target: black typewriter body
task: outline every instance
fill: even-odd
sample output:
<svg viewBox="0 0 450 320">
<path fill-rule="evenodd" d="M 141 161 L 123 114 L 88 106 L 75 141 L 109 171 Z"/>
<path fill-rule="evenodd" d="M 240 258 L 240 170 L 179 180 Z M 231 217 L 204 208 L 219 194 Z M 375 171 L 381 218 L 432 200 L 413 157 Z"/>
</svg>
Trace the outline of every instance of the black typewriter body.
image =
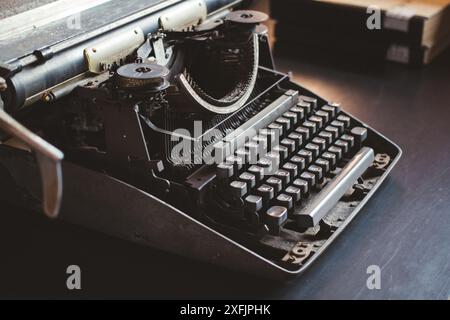
<svg viewBox="0 0 450 320">
<path fill-rule="evenodd" d="M 207 19 L 183 28 L 164 28 L 164 16 L 158 15 L 159 27 L 141 38 L 138 46 L 118 59 L 97 58 L 105 43 L 85 47 L 84 56 L 88 75 L 73 84 L 44 90 L 39 100 L 24 108 L 12 91 L 4 92 L 5 109 L 31 131 L 3 120 L 4 134 L 0 146 L 0 187 L 3 200 L 79 225 L 162 250 L 270 278 L 284 278 L 301 273 L 313 263 L 345 228 L 373 195 L 400 158 L 402 152 L 393 142 L 344 111 L 345 107 L 328 101 L 293 82 L 288 75 L 276 71 L 268 42 L 267 30 L 262 24 L 266 15 L 254 11 L 234 10 L 228 5 Z M 20 87 L 11 72 L 6 78 L 9 90 Z M 141 31 L 132 28 L 124 36 L 124 40 L 141 35 Z"/>
</svg>

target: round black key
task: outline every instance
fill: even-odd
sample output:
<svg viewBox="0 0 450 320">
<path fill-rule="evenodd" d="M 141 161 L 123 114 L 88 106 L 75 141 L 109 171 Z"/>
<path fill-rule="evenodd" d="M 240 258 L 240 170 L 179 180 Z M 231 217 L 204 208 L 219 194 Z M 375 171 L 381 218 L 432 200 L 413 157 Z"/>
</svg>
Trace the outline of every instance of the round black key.
<svg viewBox="0 0 450 320">
<path fill-rule="evenodd" d="M 230 185 L 230 191 L 233 196 L 237 198 L 243 197 L 247 192 L 247 185 L 245 182 L 239 181 L 233 181 Z"/>
<path fill-rule="evenodd" d="M 277 236 L 280 234 L 280 227 L 287 221 L 288 217 L 288 212 L 287 208 L 279 206 L 274 206 L 276 207 L 272 207 L 267 211 L 264 219 L 267 224 L 272 235 Z"/>
<path fill-rule="evenodd" d="M 294 132 L 290 134 L 289 133 L 288 139 L 293 140 L 295 143 L 295 149 L 298 149 L 301 145 L 302 147 L 303 142 L 303 138 L 301 134 Z"/>
<path fill-rule="evenodd" d="M 296 114 L 299 120 L 303 120 L 305 117 L 305 112 L 303 108 L 297 106 L 290 108 L 290 111 Z"/>
<path fill-rule="evenodd" d="M 343 155 L 343 150 L 341 148 L 336 146 L 333 146 L 329 148 L 328 151 L 329 152 L 333 154 L 337 157 L 337 161 L 341 160 Z"/>
<path fill-rule="evenodd" d="M 291 176 L 289 172 L 285 170 L 279 170 L 275 172 L 274 177 L 275 177 L 281 180 L 283 184 L 283 188 L 284 188 L 289 184 L 291 180 Z"/>
<path fill-rule="evenodd" d="M 266 214 L 266 221 L 271 225 L 275 225 L 280 226 L 286 221 L 288 217 L 288 213 L 286 208 L 285 207 L 277 206 L 276 206 L 269 208 Z"/>
<path fill-rule="evenodd" d="M 330 116 L 331 119 L 335 118 L 340 112 L 340 107 L 336 106 L 333 106 L 327 105 L 323 107 L 322 106 L 322 111 L 323 111 L 327 112 Z"/>
<path fill-rule="evenodd" d="M 273 123 L 268 126 L 268 129 L 276 131 L 279 138 L 283 136 L 284 134 L 284 130 L 282 125 L 277 123 Z"/>
<path fill-rule="evenodd" d="M 323 158 L 319 158 L 316 162 L 316 165 L 322 168 L 322 169 L 324 173 L 325 174 L 329 172 L 331 168 L 330 163 L 329 161 Z"/>
<path fill-rule="evenodd" d="M 285 193 L 293 198 L 294 202 L 297 202 L 301 200 L 301 189 L 293 186 L 290 186 L 285 189 Z"/>
<path fill-rule="evenodd" d="M 285 194 L 279 194 L 276 199 L 276 203 L 280 206 L 287 208 L 289 210 L 293 208 L 294 206 L 294 202 L 293 198 L 289 195 Z"/>
<path fill-rule="evenodd" d="M 348 142 L 344 141 L 340 139 L 335 142 L 335 144 L 336 146 L 341 148 L 342 149 L 344 154 L 346 154 L 349 150 L 349 146 Z"/>
<path fill-rule="evenodd" d="M 322 110 L 320 110 L 315 113 L 315 116 L 319 117 L 323 119 L 324 123 L 328 123 L 330 119 L 330 117 L 328 113 Z"/>
<path fill-rule="evenodd" d="M 310 136 L 310 129 L 306 128 L 307 127 L 300 126 L 295 129 L 295 132 L 301 135 L 304 141 L 308 140 Z"/>
<path fill-rule="evenodd" d="M 250 195 L 245 198 L 244 203 L 245 209 L 249 212 L 257 212 L 262 209 L 263 204 L 263 200 L 262 197 L 254 195 Z"/>
<path fill-rule="evenodd" d="M 316 107 L 317 109 L 318 100 L 315 98 L 307 96 L 301 95 L 298 98 L 299 101 L 305 102 L 310 104 L 312 109 L 310 110 L 313 111 Z"/>
<path fill-rule="evenodd" d="M 252 174 L 247 172 L 243 172 L 239 177 L 239 180 L 243 182 L 247 183 L 247 189 L 250 190 L 256 186 L 256 179 L 255 175 Z"/>
<path fill-rule="evenodd" d="M 263 168 L 259 166 L 253 165 L 255 166 L 251 166 L 248 170 L 248 172 L 254 175 L 256 179 L 256 183 L 259 184 L 264 178 L 264 168 Z"/>
<path fill-rule="evenodd" d="M 329 105 L 330 107 L 335 108 L 336 112 L 336 116 L 337 115 L 341 112 L 341 104 L 336 102 L 330 102 Z"/>
<path fill-rule="evenodd" d="M 297 154 L 298 156 L 303 157 L 306 161 L 306 165 L 312 163 L 314 157 L 312 152 L 308 150 L 305 149 L 301 149 Z"/>
<path fill-rule="evenodd" d="M 341 115 L 337 117 L 337 120 L 343 123 L 344 123 L 345 127 L 348 128 L 350 127 L 351 123 L 351 118 L 347 116 L 343 115 Z"/>
<path fill-rule="evenodd" d="M 316 144 L 310 143 L 305 146 L 305 149 L 311 152 L 312 152 L 313 156 L 313 160 L 317 158 L 319 156 L 320 152 L 320 147 Z"/>
<path fill-rule="evenodd" d="M 300 107 L 304 109 L 306 114 L 310 114 L 312 112 L 313 108 L 313 107 L 310 103 L 303 101 L 299 101 L 301 102 L 297 103 L 297 107 Z"/>
<path fill-rule="evenodd" d="M 294 152 L 296 148 L 296 144 L 295 141 L 287 138 L 281 141 L 280 144 L 288 149 L 288 153 L 290 154 Z"/>
<path fill-rule="evenodd" d="M 216 173 L 218 178 L 221 179 L 226 179 L 231 178 L 234 174 L 234 165 L 225 163 L 224 163 L 217 165 Z"/>
<path fill-rule="evenodd" d="M 318 102 L 316 98 L 311 97 L 303 95 L 300 95 L 298 98 L 299 101 L 307 102 L 307 103 L 311 104 L 312 109 L 313 109 L 317 108 L 317 104 Z"/>
<path fill-rule="evenodd" d="M 282 117 L 278 118 L 275 122 L 283 126 L 284 133 L 290 131 L 291 125 L 291 123 L 289 119 Z"/>
<path fill-rule="evenodd" d="M 337 159 L 335 154 L 328 152 L 326 152 L 322 154 L 322 158 L 328 161 L 329 161 L 330 165 L 330 169 L 334 169 L 337 163 Z"/>
<path fill-rule="evenodd" d="M 275 195 L 275 191 L 273 187 L 265 184 L 262 184 L 257 190 L 257 194 L 261 197 L 262 197 L 264 204 L 266 204 L 271 200 L 273 199 Z"/>
<path fill-rule="evenodd" d="M 321 129 L 324 125 L 324 121 L 321 117 L 315 116 L 311 116 L 308 120 L 311 122 L 316 123 L 318 129 Z"/>
<path fill-rule="evenodd" d="M 319 137 L 325 140 L 328 146 L 329 145 L 333 142 L 333 136 L 330 132 L 324 131 L 323 131 L 319 133 Z"/>
<path fill-rule="evenodd" d="M 307 164 L 306 163 L 306 159 L 304 157 L 298 156 L 294 156 L 288 161 L 293 164 L 297 166 L 299 172 L 305 169 Z"/>
<path fill-rule="evenodd" d="M 329 115 L 330 119 L 336 118 L 334 117 L 336 116 L 335 109 L 327 105 L 321 108 L 321 110 L 325 112 Z"/>
<path fill-rule="evenodd" d="M 366 128 L 360 127 L 356 127 L 351 130 L 351 134 L 355 137 L 356 141 L 357 144 L 360 145 L 367 139 L 368 135 L 368 131 Z"/>
<path fill-rule="evenodd" d="M 297 176 L 299 172 L 298 168 L 299 169 L 297 165 L 289 162 L 288 162 L 284 164 L 282 168 L 290 173 L 290 176 L 293 178 L 297 177 Z"/>
<path fill-rule="evenodd" d="M 308 168 L 308 172 L 309 172 L 315 175 L 315 179 L 317 182 L 322 180 L 323 176 L 323 172 L 322 168 L 316 165 L 312 165 Z"/>
<path fill-rule="evenodd" d="M 316 123 L 309 121 L 305 121 L 302 126 L 309 130 L 309 136 L 315 135 L 317 131 L 317 127 Z"/>
<path fill-rule="evenodd" d="M 318 137 L 317 137 L 313 139 L 312 142 L 313 143 L 319 146 L 321 152 L 325 151 L 327 147 L 327 143 L 325 139 Z"/>
<path fill-rule="evenodd" d="M 276 195 L 277 194 L 280 193 L 283 187 L 283 182 L 279 178 L 273 177 L 271 177 L 267 179 L 266 184 L 273 187 Z"/>
<path fill-rule="evenodd" d="M 355 138 L 353 136 L 346 134 L 345 134 L 339 138 L 344 141 L 345 141 L 349 144 L 350 148 L 353 148 L 355 145 Z"/>
<path fill-rule="evenodd" d="M 342 122 L 336 120 L 331 123 L 331 126 L 338 128 L 340 136 L 342 133 L 343 135 L 343 133 L 345 129 L 345 124 Z"/>
<path fill-rule="evenodd" d="M 333 136 L 333 140 L 337 139 L 339 136 L 339 129 L 333 126 L 327 126 L 325 129 L 325 131 L 331 133 Z"/>
<path fill-rule="evenodd" d="M 273 149 L 274 152 L 278 152 L 280 155 L 282 161 L 285 161 L 289 156 L 289 150 L 285 147 L 281 145 L 277 145 L 279 146 L 275 146 Z"/>
<path fill-rule="evenodd" d="M 309 190 L 311 190 L 316 184 L 316 178 L 315 174 L 309 172 L 305 172 L 300 175 L 300 177 L 301 179 L 307 181 L 308 183 Z"/>
<path fill-rule="evenodd" d="M 293 186 L 301 190 L 302 195 L 305 195 L 309 193 L 309 185 L 308 181 L 307 181 L 303 179 L 297 179 L 293 182 Z"/>
<path fill-rule="evenodd" d="M 283 114 L 283 117 L 290 120 L 291 122 L 291 127 L 295 127 L 297 124 L 299 120 L 297 114 L 292 112 L 287 112 Z"/>
</svg>

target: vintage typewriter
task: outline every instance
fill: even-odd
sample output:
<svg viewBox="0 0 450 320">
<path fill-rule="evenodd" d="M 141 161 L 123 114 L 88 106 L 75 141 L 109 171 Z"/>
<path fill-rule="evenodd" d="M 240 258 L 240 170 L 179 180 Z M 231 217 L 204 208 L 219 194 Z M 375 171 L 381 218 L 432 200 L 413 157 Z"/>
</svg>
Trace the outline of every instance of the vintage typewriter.
<svg viewBox="0 0 450 320">
<path fill-rule="evenodd" d="M 1 200 L 60 219 L 156 248 L 267 277 L 280 278 L 301 273 L 324 251 L 368 201 L 399 159 L 401 152 L 396 145 L 348 113 L 338 104 L 330 102 L 291 81 L 289 75 L 276 71 L 270 50 L 264 13 L 246 10 L 242 1 L 212 0 L 166 1 L 134 0 L 130 1 L 104 0 L 81 10 L 81 30 L 64 27 L 68 17 L 34 25 L 31 30 L 21 24 L 0 35 L 0 88 L 4 107 L 0 112 L 0 178 Z"/>
</svg>

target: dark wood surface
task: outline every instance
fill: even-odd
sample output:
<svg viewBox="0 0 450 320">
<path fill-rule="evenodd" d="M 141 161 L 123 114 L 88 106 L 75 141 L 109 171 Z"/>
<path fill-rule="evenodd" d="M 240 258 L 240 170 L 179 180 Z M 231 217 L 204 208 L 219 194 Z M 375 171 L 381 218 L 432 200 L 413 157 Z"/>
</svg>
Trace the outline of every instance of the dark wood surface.
<svg viewBox="0 0 450 320">
<path fill-rule="evenodd" d="M 341 102 L 344 108 L 400 145 L 404 152 L 403 157 L 386 182 L 345 231 L 319 260 L 303 275 L 288 283 L 280 283 L 230 271 L 129 243 L 84 229 L 24 213 L 5 206 L 1 206 L 0 241 L 0 297 L 50 298 L 55 297 L 115 298 L 214 298 L 315 299 L 448 299 L 450 295 L 450 52 L 448 51 L 429 67 L 412 69 L 392 64 L 365 67 L 303 61 L 278 57 L 278 66 L 282 71 L 293 70 L 296 81 L 330 100 Z M 72 264 L 78 264 L 82 270 L 82 291 L 69 293 L 65 288 L 66 267 Z M 368 291 L 366 269 L 371 265 L 381 266 L 381 290 Z"/>
</svg>

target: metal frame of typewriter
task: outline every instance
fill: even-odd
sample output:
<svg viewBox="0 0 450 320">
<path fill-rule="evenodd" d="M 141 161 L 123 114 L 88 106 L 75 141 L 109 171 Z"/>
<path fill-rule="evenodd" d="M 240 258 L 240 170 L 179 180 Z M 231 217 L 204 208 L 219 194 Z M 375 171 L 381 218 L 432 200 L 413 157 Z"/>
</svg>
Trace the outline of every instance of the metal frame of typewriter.
<svg viewBox="0 0 450 320">
<path fill-rule="evenodd" d="M 342 112 L 356 122 L 367 128 L 372 139 L 370 146 L 388 153 L 391 160 L 381 176 L 377 177 L 369 192 L 363 197 L 340 224 L 320 246 L 296 269 L 289 269 L 267 259 L 167 203 L 140 189 L 108 175 L 88 169 L 68 161 L 62 161 L 63 190 L 64 190 L 59 217 L 68 222 L 83 226 L 141 244 L 188 257 L 193 257 L 211 263 L 270 278 L 282 279 L 302 273 L 316 260 L 351 221 L 375 192 L 401 157 L 402 152 L 399 147 L 379 133 L 364 124 L 350 115 Z M 10 189 L 2 193 L 3 197 L 11 197 L 9 200 L 19 204 L 33 204 L 37 212 L 42 208 L 41 194 L 42 190 L 39 177 L 39 165 L 31 153 L 16 147 L 0 144 L 0 169 L 7 168 L 8 173 L 0 170 L 0 177 L 6 180 Z M 294 89 L 301 94 L 317 98 L 322 105 L 328 102 L 286 78 L 282 84 L 284 89 Z M 274 69 L 270 50 L 267 45 L 262 48 L 260 68 Z M 330 213 L 337 210 L 343 202 L 339 202 Z M 121 197 L 111 196 L 117 194 Z"/>
</svg>

